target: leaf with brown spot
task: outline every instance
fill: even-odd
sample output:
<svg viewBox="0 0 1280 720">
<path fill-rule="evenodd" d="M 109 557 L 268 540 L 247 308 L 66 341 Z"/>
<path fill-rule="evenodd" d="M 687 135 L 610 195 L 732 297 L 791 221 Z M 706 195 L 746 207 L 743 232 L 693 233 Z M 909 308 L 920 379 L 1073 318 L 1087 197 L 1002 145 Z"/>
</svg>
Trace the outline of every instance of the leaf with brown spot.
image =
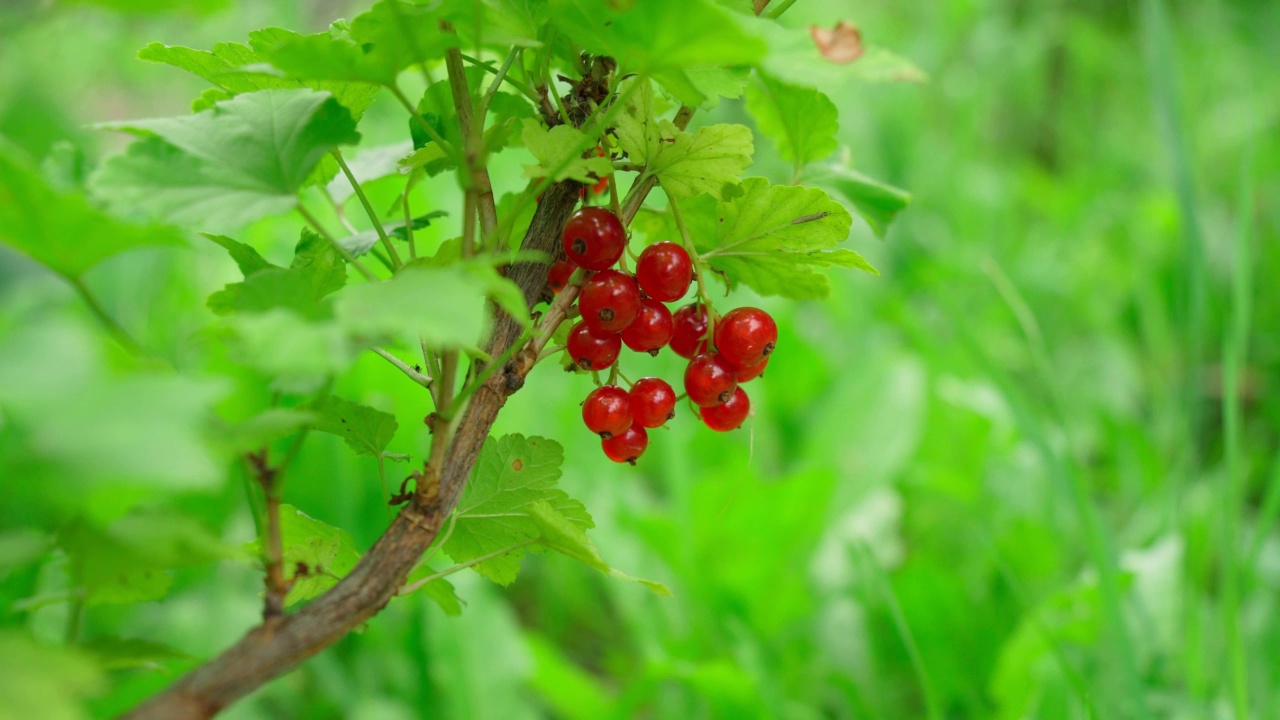
<svg viewBox="0 0 1280 720">
<path fill-rule="evenodd" d="M 810 27 L 810 34 L 819 51 L 823 57 L 832 62 L 840 64 L 847 64 L 855 61 L 862 57 L 864 50 L 860 32 L 856 25 L 847 21 L 841 21 L 832 29 L 821 28 L 815 25 Z"/>
</svg>

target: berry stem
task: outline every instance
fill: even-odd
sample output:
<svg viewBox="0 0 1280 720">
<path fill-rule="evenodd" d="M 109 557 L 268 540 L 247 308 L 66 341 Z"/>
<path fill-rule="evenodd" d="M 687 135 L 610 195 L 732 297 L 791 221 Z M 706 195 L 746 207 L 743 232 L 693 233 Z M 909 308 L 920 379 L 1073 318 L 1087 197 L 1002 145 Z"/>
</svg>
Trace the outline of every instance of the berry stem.
<svg viewBox="0 0 1280 720">
<path fill-rule="evenodd" d="M 707 336 L 710 347 L 713 342 L 716 317 L 711 301 L 706 289 L 706 279 L 709 273 L 709 267 L 704 263 L 693 242 L 676 199 L 669 196 L 669 206 L 683 243 L 691 258 L 695 268 L 698 298 L 706 310 L 706 314 L 708 321 Z"/>
</svg>

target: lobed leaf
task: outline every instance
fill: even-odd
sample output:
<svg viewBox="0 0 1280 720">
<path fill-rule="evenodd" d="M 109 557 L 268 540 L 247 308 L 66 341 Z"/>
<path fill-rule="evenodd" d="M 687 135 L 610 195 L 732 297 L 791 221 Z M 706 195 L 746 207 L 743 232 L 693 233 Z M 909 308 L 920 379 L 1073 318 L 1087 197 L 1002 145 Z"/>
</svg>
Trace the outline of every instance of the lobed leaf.
<svg viewBox="0 0 1280 720">
<path fill-rule="evenodd" d="M 191 116 L 107 124 L 99 127 L 129 131 L 144 137 L 125 153 L 109 159 L 92 179 L 91 186 L 109 205 L 183 223 L 222 228 L 235 227 L 268 215 L 283 213 L 297 204 L 297 194 L 324 155 L 338 145 L 359 142 L 352 115 L 328 93 L 300 89 L 263 91 L 239 95 Z"/>
<path fill-rule="evenodd" d="M 309 407 L 316 415 L 314 429 L 341 437 L 357 456 L 381 456 L 399 427 L 393 414 L 331 395 Z"/>
<path fill-rule="evenodd" d="M 828 97 L 819 90 L 791 85 L 761 75 L 746 91 L 746 107 L 756 121 L 757 128 L 774 141 L 782 158 L 799 168 L 809 163 L 829 156 L 838 146 L 836 135 L 838 130 L 837 109 Z"/>
</svg>

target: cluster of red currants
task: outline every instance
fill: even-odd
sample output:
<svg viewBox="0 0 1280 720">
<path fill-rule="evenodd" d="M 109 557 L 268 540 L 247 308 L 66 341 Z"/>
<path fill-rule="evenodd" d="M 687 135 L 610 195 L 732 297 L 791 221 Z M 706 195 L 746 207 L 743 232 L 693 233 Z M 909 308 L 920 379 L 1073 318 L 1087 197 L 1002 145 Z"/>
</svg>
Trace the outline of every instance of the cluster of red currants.
<svg viewBox="0 0 1280 720">
<path fill-rule="evenodd" d="M 620 219 L 605 207 L 583 207 L 567 221 L 562 238 L 567 258 L 550 267 L 547 285 L 558 294 L 578 267 L 589 273 L 577 299 L 581 319 L 569 332 L 566 349 L 575 365 L 585 370 L 600 371 L 616 365 L 622 345 L 656 356 L 664 346 L 689 361 L 684 376 L 684 389 L 708 427 L 721 432 L 738 428 L 748 416 L 751 402 L 740 385 L 763 374 L 778 337 L 775 321 L 763 310 L 743 306 L 720 316 L 708 305 L 697 301 L 671 312 L 664 303 L 682 300 L 693 281 L 693 263 L 686 249 L 674 242 L 660 242 L 645 248 L 638 258 L 634 275 L 612 269 L 626 251 L 627 235 Z M 613 461 L 634 463 L 648 447 L 647 429 L 659 427 L 674 418 L 678 398 L 671 385 L 658 377 L 642 377 L 627 390 L 609 383 L 593 390 L 582 405 L 586 427 L 601 436 L 604 453 Z"/>
</svg>

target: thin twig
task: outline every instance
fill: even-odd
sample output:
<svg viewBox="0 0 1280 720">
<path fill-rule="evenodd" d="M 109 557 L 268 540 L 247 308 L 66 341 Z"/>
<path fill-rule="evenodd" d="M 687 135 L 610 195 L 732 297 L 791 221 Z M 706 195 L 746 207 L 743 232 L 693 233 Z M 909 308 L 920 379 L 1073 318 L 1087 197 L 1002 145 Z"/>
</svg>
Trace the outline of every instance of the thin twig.
<svg viewBox="0 0 1280 720">
<path fill-rule="evenodd" d="M 489 108 L 501 84 L 506 77 L 519 52 L 519 48 L 513 48 L 509 52 L 503 64 L 496 73 L 496 77 L 491 84 L 481 102 L 476 114 L 480 123 L 483 124 Z"/>
<path fill-rule="evenodd" d="M 265 516 L 265 536 L 260 538 L 261 551 L 265 572 L 264 584 L 265 588 L 263 617 L 266 622 L 283 616 L 285 599 L 288 589 L 283 570 L 283 557 L 280 515 L 280 501 L 277 469 L 270 466 L 267 455 L 267 448 L 246 454 L 245 459 L 254 478 L 262 489 L 266 503 Z"/>
<path fill-rule="evenodd" d="M 91 311 L 95 317 L 119 345 L 132 354 L 139 357 L 145 357 L 147 353 L 141 346 L 118 321 L 108 314 L 79 276 L 65 276 L 64 277 Z"/>
<path fill-rule="evenodd" d="M 420 128 L 427 134 L 430 139 L 438 144 L 447 156 L 457 153 L 455 148 L 447 141 L 424 119 L 411 102 L 403 93 L 397 85 L 393 84 L 387 87 L 394 96 L 410 114 Z"/>
<path fill-rule="evenodd" d="M 530 88 L 522 86 L 509 76 L 500 76 L 495 82 L 495 84 L 502 81 L 509 83 L 534 103 L 537 104 L 541 101 L 536 94 Z M 491 65 L 473 56 L 465 54 L 460 54 L 463 60 L 491 74 L 498 75 L 499 71 L 494 69 Z M 518 50 L 523 52 L 523 47 Z"/>
<path fill-rule="evenodd" d="M 371 349 L 374 353 L 385 359 L 416 383 L 425 388 L 430 389 L 433 382 L 431 377 L 416 370 L 383 348 L 374 346 Z"/>
<path fill-rule="evenodd" d="M 445 50 L 445 61 L 452 95 L 464 146 L 463 161 L 468 177 L 466 193 L 474 197 L 475 209 L 479 214 L 481 237 L 486 238 L 492 237 L 497 223 L 496 207 L 490 177 L 485 164 L 485 152 L 483 136 L 483 115 L 475 113 L 460 51 L 456 47 Z M 442 20 L 440 26 L 443 32 L 453 32 L 452 25 Z M 464 238 L 464 252 L 468 246 Z"/>
<path fill-rule="evenodd" d="M 402 262 L 393 244 L 387 234 L 378 216 L 356 178 L 345 161 L 339 149 L 335 147 L 331 152 L 363 206 L 376 232 L 386 251 L 394 270 L 402 266 Z"/>
</svg>

